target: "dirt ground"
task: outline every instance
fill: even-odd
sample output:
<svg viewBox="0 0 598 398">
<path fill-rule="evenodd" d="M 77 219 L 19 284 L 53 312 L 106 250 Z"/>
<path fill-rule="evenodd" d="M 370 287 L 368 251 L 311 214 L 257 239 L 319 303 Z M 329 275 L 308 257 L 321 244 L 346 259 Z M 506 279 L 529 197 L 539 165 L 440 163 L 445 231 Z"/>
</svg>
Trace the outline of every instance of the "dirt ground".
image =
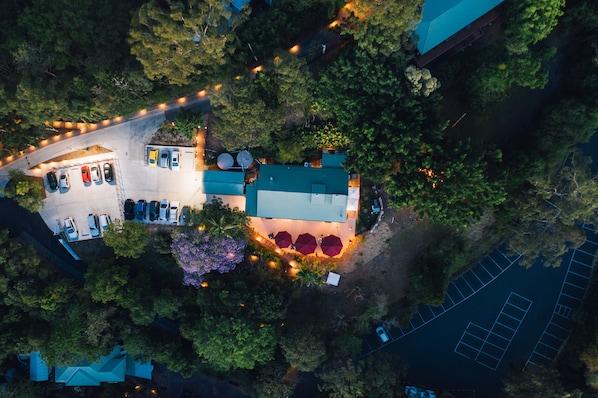
<svg viewBox="0 0 598 398">
<path fill-rule="evenodd" d="M 325 306 L 343 315 L 353 315 L 358 309 L 358 304 L 367 300 L 377 293 L 386 293 L 390 304 L 395 303 L 407 294 L 409 266 L 421 247 L 425 247 L 425 242 L 417 237 L 423 237 L 427 229 L 427 224 L 416 220 L 416 216 L 408 209 L 399 210 L 387 209 L 375 227 L 355 239 L 340 260 L 334 264 L 337 268 L 333 271 L 341 275 L 339 286 L 324 286 L 322 290 Z"/>
</svg>

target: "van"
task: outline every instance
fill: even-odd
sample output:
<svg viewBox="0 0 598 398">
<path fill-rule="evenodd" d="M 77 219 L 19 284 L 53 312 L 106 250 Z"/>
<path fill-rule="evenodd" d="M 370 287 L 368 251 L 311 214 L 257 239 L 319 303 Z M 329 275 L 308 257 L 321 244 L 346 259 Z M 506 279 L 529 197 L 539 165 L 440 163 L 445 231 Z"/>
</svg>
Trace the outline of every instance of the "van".
<svg viewBox="0 0 598 398">
<path fill-rule="evenodd" d="M 159 161 L 159 166 L 163 168 L 168 168 L 169 166 L 170 157 L 169 155 L 169 151 L 165 150 L 164 149 L 161 153 Z"/>
</svg>

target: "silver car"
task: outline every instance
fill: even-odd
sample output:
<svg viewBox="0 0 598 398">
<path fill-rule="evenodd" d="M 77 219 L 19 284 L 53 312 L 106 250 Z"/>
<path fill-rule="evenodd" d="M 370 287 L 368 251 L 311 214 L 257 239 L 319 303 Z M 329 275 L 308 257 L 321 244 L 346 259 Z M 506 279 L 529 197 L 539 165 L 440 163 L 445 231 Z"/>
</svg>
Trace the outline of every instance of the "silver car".
<svg viewBox="0 0 598 398">
<path fill-rule="evenodd" d="M 99 222 L 98 216 L 93 214 L 89 214 L 88 217 L 88 223 L 90 231 L 91 236 L 94 237 L 100 237 Z"/>
</svg>

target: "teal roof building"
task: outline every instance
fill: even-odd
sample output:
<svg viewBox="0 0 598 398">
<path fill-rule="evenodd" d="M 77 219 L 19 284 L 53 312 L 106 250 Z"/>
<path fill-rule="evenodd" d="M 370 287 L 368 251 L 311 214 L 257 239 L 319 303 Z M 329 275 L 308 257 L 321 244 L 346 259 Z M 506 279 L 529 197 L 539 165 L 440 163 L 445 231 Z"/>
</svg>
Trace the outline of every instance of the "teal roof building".
<svg viewBox="0 0 598 398">
<path fill-rule="evenodd" d="M 423 11 L 422 20 L 417 26 L 415 33 L 418 37 L 417 48 L 422 55 L 428 52 L 487 13 L 503 2 L 503 0 L 426 0 L 423 6 Z"/>
<path fill-rule="evenodd" d="M 346 218 L 349 174 L 341 168 L 322 168 L 281 165 L 261 165 L 260 174 L 253 185 L 246 185 L 246 215 L 255 217 L 334 222 L 345 222 Z"/>
<path fill-rule="evenodd" d="M 92 363 L 84 359 L 75 366 L 55 366 L 54 372 L 55 382 L 64 384 L 69 387 L 84 386 L 99 386 L 103 383 L 116 383 L 125 381 L 125 376 L 132 376 L 147 379 L 152 379 L 153 365 L 149 362 L 141 363 L 136 361 L 123 350 L 121 346 L 116 346 L 109 355 L 100 357 L 99 361 Z M 35 352 L 30 355 L 30 378 L 35 381 L 43 381 L 48 380 L 48 369 L 39 352 Z"/>
</svg>

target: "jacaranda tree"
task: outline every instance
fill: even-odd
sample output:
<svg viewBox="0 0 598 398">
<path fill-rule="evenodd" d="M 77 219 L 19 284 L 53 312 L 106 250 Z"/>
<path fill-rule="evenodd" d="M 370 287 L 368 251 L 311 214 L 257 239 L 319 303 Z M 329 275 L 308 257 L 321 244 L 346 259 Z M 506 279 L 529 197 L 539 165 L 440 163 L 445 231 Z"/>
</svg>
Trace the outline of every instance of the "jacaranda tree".
<svg viewBox="0 0 598 398">
<path fill-rule="evenodd" d="M 184 277 L 183 284 L 199 288 L 204 275 L 212 271 L 217 271 L 222 274 L 232 270 L 242 261 L 246 242 L 227 237 L 215 237 L 206 233 L 197 231 L 190 231 L 181 233 L 174 237 L 171 247 L 173 255 L 184 272 Z"/>
</svg>

